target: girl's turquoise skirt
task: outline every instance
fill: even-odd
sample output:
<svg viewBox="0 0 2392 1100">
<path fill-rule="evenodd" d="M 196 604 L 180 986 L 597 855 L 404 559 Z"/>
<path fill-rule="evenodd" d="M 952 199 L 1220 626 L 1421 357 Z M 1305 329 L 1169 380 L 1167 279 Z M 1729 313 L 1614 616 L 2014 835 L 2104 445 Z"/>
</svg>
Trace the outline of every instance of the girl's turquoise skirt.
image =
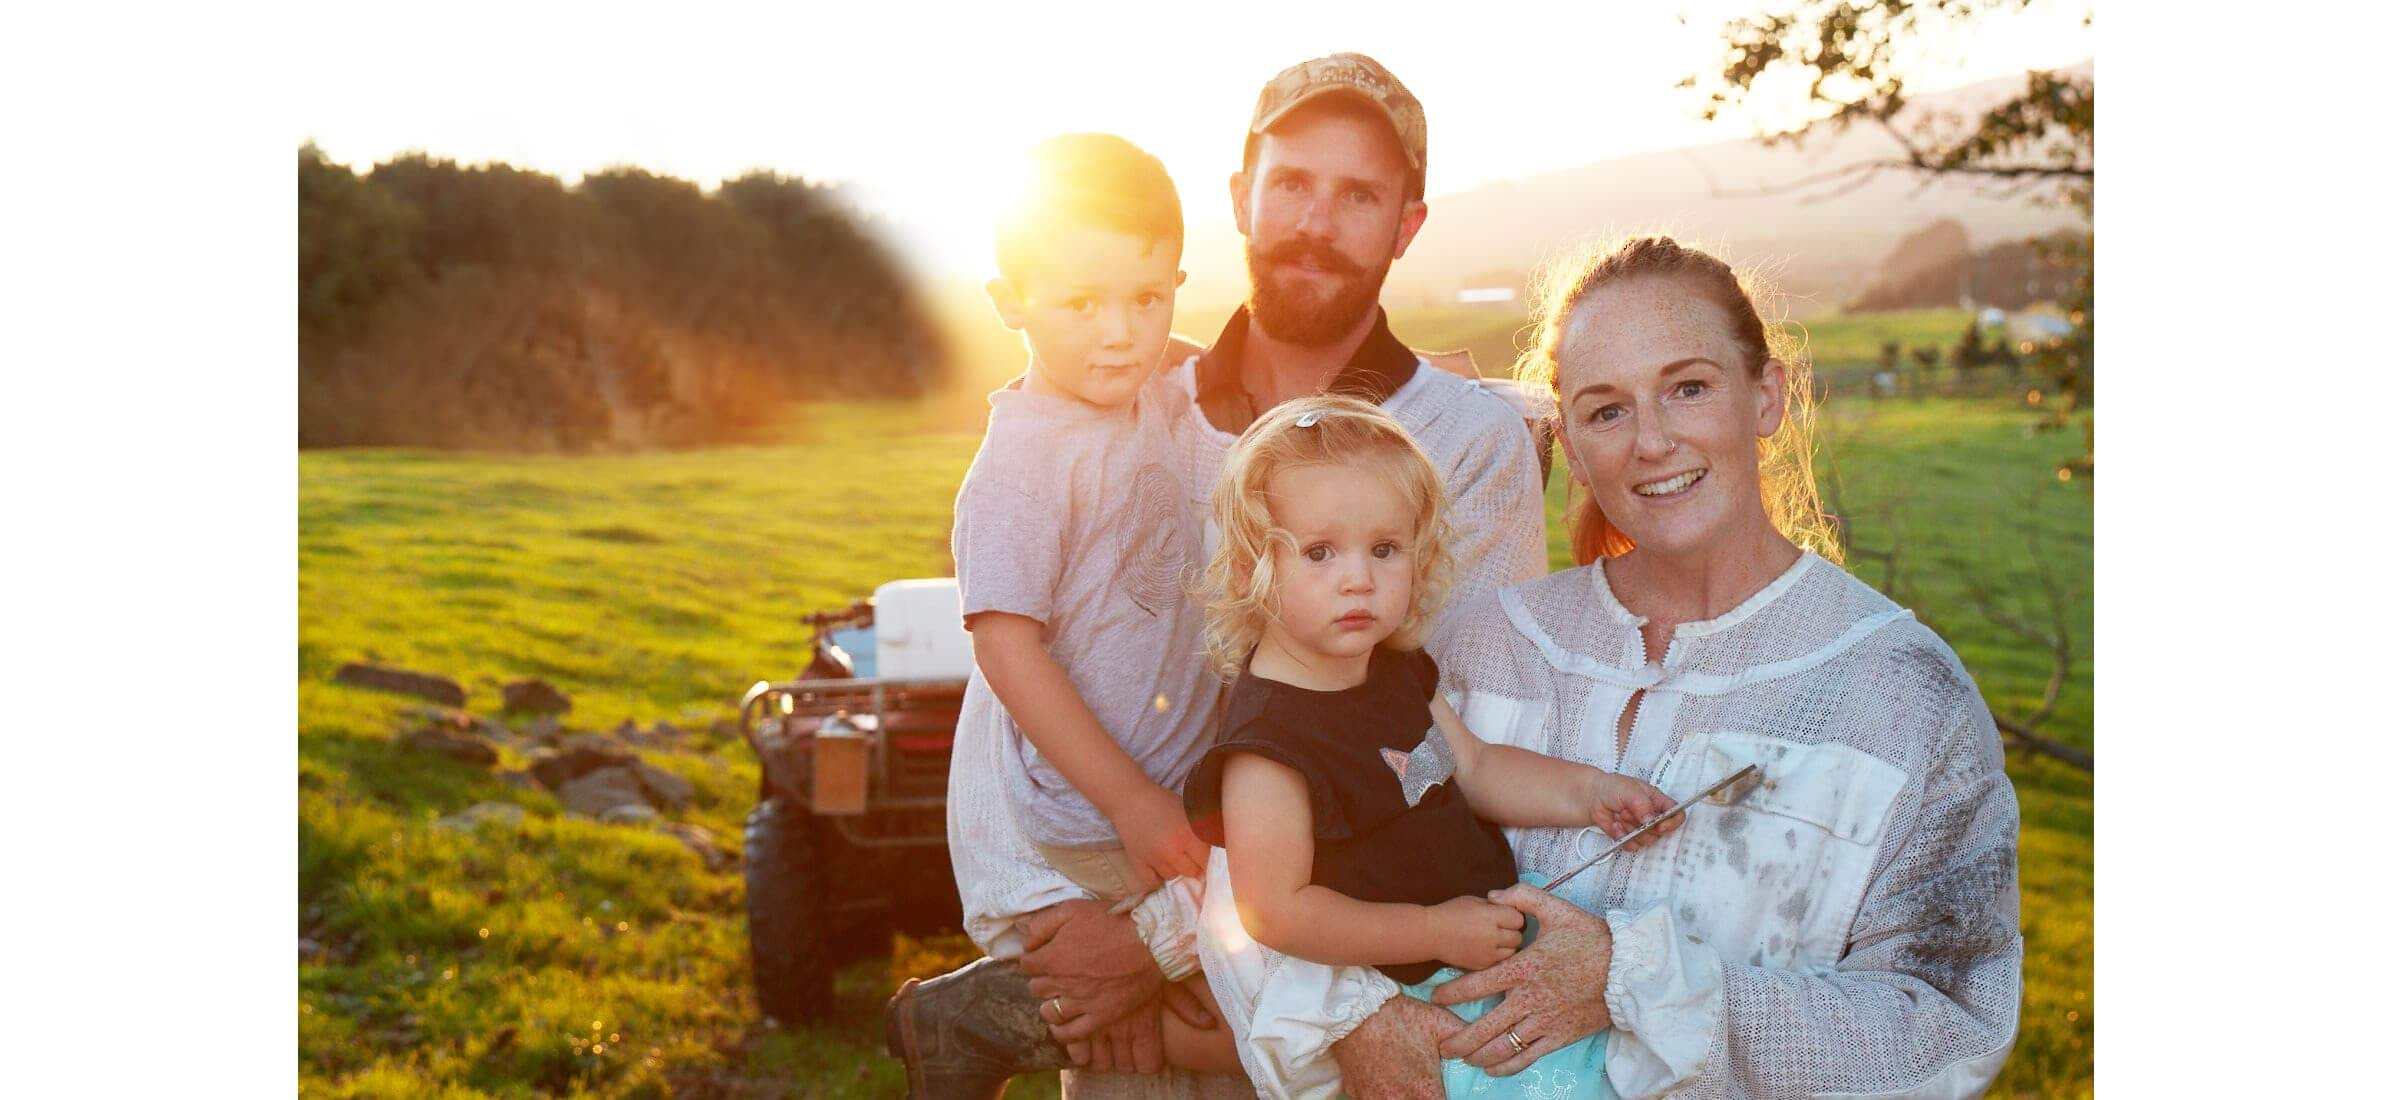
<svg viewBox="0 0 2392 1100">
<path fill-rule="evenodd" d="M 1530 1066 L 1509 1077 L 1492 1077 L 1484 1070 L 1457 1058 L 1441 1062 L 1446 1097 L 1525 1098 L 1529 1100 L 1595 1100 L 1617 1100 L 1604 1074 L 1607 1029 L 1544 1055 Z M 1434 988 L 1466 972 L 1448 966 L 1421 983 L 1403 987 L 1405 994 L 1427 1001 Z M 1502 1001 L 1500 995 L 1449 1007 L 1465 1021 L 1475 1021 Z M 1547 877 L 1531 873 L 1523 880 L 1541 887 Z M 1525 941 L 1533 941 L 1534 921 L 1530 920 Z"/>
</svg>

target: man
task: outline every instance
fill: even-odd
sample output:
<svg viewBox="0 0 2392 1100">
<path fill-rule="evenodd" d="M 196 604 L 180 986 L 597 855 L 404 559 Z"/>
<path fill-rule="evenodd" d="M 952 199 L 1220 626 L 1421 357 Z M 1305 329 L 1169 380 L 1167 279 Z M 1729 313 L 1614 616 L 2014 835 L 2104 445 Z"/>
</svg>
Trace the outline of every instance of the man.
<svg viewBox="0 0 2392 1100">
<path fill-rule="evenodd" d="M 1232 441 L 1262 410 L 1299 395 L 1339 391 L 1377 402 L 1406 427 L 1440 469 L 1451 497 L 1459 580 L 1443 621 L 1495 589 L 1546 571 L 1541 468 L 1520 411 L 1492 386 L 1434 366 L 1393 337 L 1378 301 L 1380 285 L 1425 222 L 1425 119 L 1418 101 L 1376 60 L 1350 52 L 1307 61 L 1279 73 L 1261 92 L 1231 189 L 1236 223 L 1243 237 L 1253 292 L 1212 343 L 1156 383 L 1182 387 L 1198 407 L 1179 439 L 1181 474 L 1190 494 L 1205 497 Z M 952 820 L 949 839 L 968 925 L 992 958 L 899 992 L 888 1005 L 888 1040 L 919 1096 L 993 1096 L 1012 1073 L 1067 1065 L 1067 1050 L 1091 1069 L 1066 1075 L 1074 1096 L 1250 1096 L 1254 1086 L 1241 1076 L 1160 1072 L 1159 1006 L 1166 999 L 1186 1018 L 1203 1015 L 1165 981 L 1188 977 L 1196 967 L 1196 896 L 1183 880 L 1156 892 L 1130 914 L 1114 915 L 1042 863 L 1010 819 Z M 957 757 L 950 785 L 993 781 L 993 769 Z M 1030 913 L 1026 937 L 1010 929 Z"/>
</svg>

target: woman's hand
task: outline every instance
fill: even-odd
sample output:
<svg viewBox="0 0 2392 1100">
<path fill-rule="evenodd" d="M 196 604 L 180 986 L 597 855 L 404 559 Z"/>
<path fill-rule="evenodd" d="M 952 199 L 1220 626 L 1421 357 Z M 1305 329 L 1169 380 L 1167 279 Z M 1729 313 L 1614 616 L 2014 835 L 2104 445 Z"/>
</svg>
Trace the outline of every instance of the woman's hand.
<svg viewBox="0 0 2392 1100">
<path fill-rule="evenodd" d="M 1665 793 L 1647 782 L 1615 773 L 1596 771 L 1586 779 L 1586 798 L 1589 808 L 1588 821 L 1616 840 L 1669 809 L 1673 802 Z M 1640 850 L 1678 828 L 1684 822 L 1684 814 L 1665 821 L 1626 847 L 1628 851 Z"/>
<path fill-rule="evenodd" d="M 1365 1100 L 1396 1098 L 1443 1100 L 1444 1094 L 1438 1060 L 1438 1042 L 1463 1028 L 1462 1021 L 1449 1010 L 1424 1003 L 1399 993 L 1330 1049 L 1342 1076 L 1342 1094 Z"/>
<path fill-rule="evenodd" d="M 1536 918 L 1540 925 L 1535 943 L 1496 966 L 1454 979 L 1434 990 L 1432 1001 L 1443 1006 L 1503 993 L 1506 998 L 1488 1013 L 1442 1041 L 1440 1055 L 1461 1058 L 1495 1076 L 1509 1076 L 1525 1068 L 1543 1055 L 1610 1026 L 1605 992 L 1610 968 L 1612 939 L 1605 921 L 1541 890 L 1521 883 L 1491 894 L 1490 898 Z"/>
<path fill-rule="evenodd" d="M 1483 970 L 1511 957 L 1520 946 L 1525 918 L 1520 910 L 1475 896 L 1462 896 L 1427 908 L 1438 959 L 1464 970 Z"/>
</svg>

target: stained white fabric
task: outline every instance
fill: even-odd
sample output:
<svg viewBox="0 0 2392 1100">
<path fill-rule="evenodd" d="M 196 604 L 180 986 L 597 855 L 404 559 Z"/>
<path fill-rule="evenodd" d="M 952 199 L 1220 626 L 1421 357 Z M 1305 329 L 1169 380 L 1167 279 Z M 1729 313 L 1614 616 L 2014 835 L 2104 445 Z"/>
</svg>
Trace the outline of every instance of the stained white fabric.
<svg viewBox="0 0 2392 1100">
<path fill-rule="evenodd" d="M 1681 798 L 1752 762 L 1766 778 L 1734 804 L 1699 803 L 1676 834 L 1641 852 L 1622 854 L 1573 882 L 1569 901 L 1605 915 L 1612 929 L 1610 1084 L 1624 1096 L 1968 1096 L 1984 1091 L 2014 1044 L 2022 983 L 2016 870 L 2017 808 L 1989 712 L 1950 648 L 1907 613 L 1831 563 L 1810 555 L 1726 616 L 1681 626 L 1665 655 L 1648 662 L 1636 617 L 1615 600 L 1598 564 L 1522 583 L 1466 617 L 1435 647 L 1449 697 L 1478 736 L 1646 778 Z M 1278 1035 L 1351 1026 L 1342 991 L 1372 972 L 1266 957 L 1215 965 L 1208 920 L 1206 968 L 1222 1001 L 1270 1021 L 1247 1024 Z M 1285 1043 L 1259 1052 L 1281 1061 L 1254 1075 L 1270 1095 L 1330 1095 L 1336 1070 L 1325 1049 Z M 1507 829 L 1523 870 L 1561 874 L 1609 842 L 1576 829 Z M 1633 695 L 1643 692 L 1624 755 L 1614 732 Z M 1210 883 L 1205 912 L 1232 904 L 1219 876 Z M 1221 995 L 1224 980 L 1253 982 Z M 1376 1008 L 1375 989 L 1353 1001 Z"/>
<path fill-rule="evenodd" d="M 1456 536 L 1457 588 L 1433 632 L 1444 629 L 1459 608 L 1487 599 L 1499 587 L 1545 571 L 1545 528 L 1539 469 L 1525 425 L 1511 405 L 1485 387 L 1423 364 L 1381 407 L 1409 431 L 1445 478 Z M 963 730 L 995 727 L 971 709 L 993 701 L 966 698 L 951 761 L 947 814 L 950 853 L 961 896 L 967 934 L 991 957 L 1017 958 L 1022 949 L 1018 924 L 1029 912 L 1088 895 L 1041 860 L 1008 809 L 998 784 L 1003 762 L 996 738 L 965 739 Z M 1194 891 L 1164 891 L 1140 906 L 1141 930 L 1166 973 L 1187 967 L 1195 946 L 1198 913 Z M 1216 430 L 1197 412 L 1185 417 L 1175 439 L 1174 469 L 1203 515 L 1234 435 Z M 1131 1075 L 1066 1074 L 1074 1095 L 1095 1098 L 1198 1094 L 1150 1090 L 1219 1087 L 1219 1078 L 1200 1085 L 1172 1084 L 1190 1075 L 1168 1075 L 1163 1081 Z M 1169 386 L 1192 403 L 1195 359 L 1158 373 L 1147 387 Z M 1372 972 L 1376 984 L 1392 992 L 1393 982 Z"/>
</svg>

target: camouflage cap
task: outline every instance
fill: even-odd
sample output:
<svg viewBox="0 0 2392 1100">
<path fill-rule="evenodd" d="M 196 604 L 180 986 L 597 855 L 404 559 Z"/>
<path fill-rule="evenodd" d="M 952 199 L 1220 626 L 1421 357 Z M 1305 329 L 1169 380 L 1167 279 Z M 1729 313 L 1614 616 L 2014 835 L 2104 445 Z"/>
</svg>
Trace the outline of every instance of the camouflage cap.
<svg viewBox="0 0 2392 1100">
<path fill-rule="evenodd" d="M 1359 53 L 1343 52 L 1302 62 L 1283 70 L 1267 83 L 1259 96 L 1249 133 L 1258 136 L 1295 108 L 1324 94 L 1342 93 L 1356 95 L 1385 114 L 1412 167 L 1425 175 L 1426 147 L 1425 115 L 1420 103 L 1397 78 L 1375 59 Z"/>
</svg>

